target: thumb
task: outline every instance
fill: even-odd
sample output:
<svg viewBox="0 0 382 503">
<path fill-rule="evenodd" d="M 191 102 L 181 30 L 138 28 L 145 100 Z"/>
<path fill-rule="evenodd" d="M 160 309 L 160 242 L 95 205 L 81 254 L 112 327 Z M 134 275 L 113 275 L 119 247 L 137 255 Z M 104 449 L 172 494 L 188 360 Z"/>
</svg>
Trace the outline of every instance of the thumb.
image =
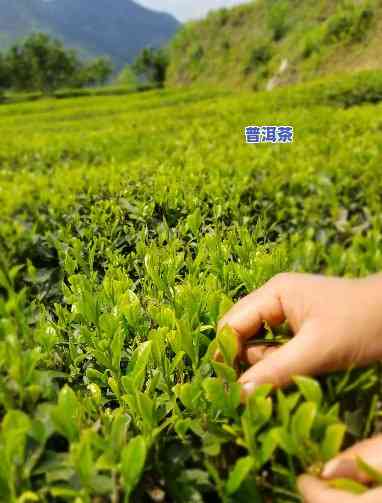
<svg viewBox="0 0 382 503">
<path fill-rule="evenodd" d="M 263 384 L 272 384 L 276 387 L 281 387 L 287 385 L 295 375 L 312 375 L 317 374 L 323 371 L 328 364 L 327 353 L 324 345 L 320 341 L 320 337 L 319 328 L 312 322 L 306 322 L 296 336 L 283 346 L 275 350 L 266 352 L 264 357 L 261 361 L 254 365 L 241 376 L 239 381 L 243 386 L 243 390 L 244 394 L 250 394 L 259 386 Z"/>
<path fill-rule="evenodd" d="M 370 482 L 370 478 L 358 467 L 357 458 L 361 459 L 374 468 L 379 471 L 382 471 L 382 435 L 381 435 L 365 440 L 356 444 L 326 464 L 322 474 L 325 479 L 339 478 L 350 478 L 365 483 Z"/>
<path fill-rule="evenodd" d="M 307 503 L 352 503 L 359 500 L 355 495 L 343 491 L 339 491 L 331 488 L 325 483 L 319 479 L 307 475 L 299 476 L 298 483 L 298 488 L 303 498 L 303 501 Z"/>
</svg>

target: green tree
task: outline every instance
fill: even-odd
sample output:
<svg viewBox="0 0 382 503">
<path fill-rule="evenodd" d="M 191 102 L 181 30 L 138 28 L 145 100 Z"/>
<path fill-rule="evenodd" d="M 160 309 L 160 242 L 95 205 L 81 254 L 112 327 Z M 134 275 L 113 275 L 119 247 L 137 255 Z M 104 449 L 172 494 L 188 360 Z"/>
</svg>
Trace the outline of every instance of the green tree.
<svg viewBox="0 0 382 503">
<path fill-rule="evenodd" d="M 4 56 L 0 53 L 0 93 L 6 89 L 10 87 L 11 82 L 10 81 L 10 73 L 8 65 Z"/>
<path fill-rule="evenodd" d="M 155 85 L 159 87 L 163 86 L 166 77 L 166 73 L 169 62 L 168 55 L 166 51 L 162 49 L 145 48 L 140 53 L 132 66 L 132 68 L 139 80 Z"/>
<path fill-rule="evenodd" d="M 79 85 L 91 86 L 100 85 L 105 85 L 108 81 L 111 75 L 113 70 L 113 66 L 110 60 L 111 59 L 100 57 L 89 62 L 83 66 L 79 73 Z"/>
<path fill-rule="evenodd" d="M 48 95 L 61 87 L 80 87 L 94 85 L 102 85 L 107 82 L 112 72 L 112 64 L 107 58 L 100 58 L 87 62 L 82 62 L 75 51 L 66 49 L 61 42 L 42 33 L 38 33 L 30 36 L 23 41 L 14 45 L 7 53 L 0 68 L 0 88 L 2 80 L 6 81 L 8 87 L 21 91 L 40 91 Z M 3 68 L 3 78 L 1 68 Z"/>
<path fill-rule="evenodd" d="M 18 90 L 38 90 L 46 93 L 50 93 L 61 87 L 71 85 L 74 80 L 77 73 L 81 69 L 81 64 L 75 51 L 65 49 L 60 41 L 51 38 L 47 35 L 42 33 L 39 33 L 30 35 L 23 43 L 14 45 L 10 50 L 7 57 L 7 61 L 11 74 L 12 87 Z"/>
<path fill-rule="evenodd" d="M 8 52 L 5 57 L 5 67 L 8 71 L 8 77 L 10 81 L 10 87 L 16 90 L 28 90 L 33 89 L 35 84 L 34 82 L 35 78 L 34 71 L 34 62 L 27 59 L 26 54 L 20 45 L 14 45 Z"/>
</svg>

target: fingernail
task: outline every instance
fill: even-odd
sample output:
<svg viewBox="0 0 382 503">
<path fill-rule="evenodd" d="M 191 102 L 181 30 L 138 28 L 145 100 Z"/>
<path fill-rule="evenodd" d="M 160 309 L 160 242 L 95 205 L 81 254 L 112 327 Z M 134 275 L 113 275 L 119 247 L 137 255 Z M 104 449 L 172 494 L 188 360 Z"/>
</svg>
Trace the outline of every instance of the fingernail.
<svg viewBox="0 0 382 503">
<path fill-rule="evenodd" d="M 329 462 L 325 465 L 321 475 L 324 478 L 330 479 L 337 475 L 336 474 L 336 473 L 341 464 L 341 460 L 338 460 L 334 459 Z"/>
<path fill-rule="evenodd" d="M 255 383 L 253 382 L 247 382 L 242 385 L 242 391 L 244 395 L 249 396 L 255 391 L 256 387 Z"/>
<path fill-rule="evenodd" d="M 325 465 L 322 473 L 322 477 L 327 479 L 338 478 L 353 478 L 357 472 L 357 467 L 355 459 L 349 458 L 337 458 L 339 459 L 334 459 Z"/>
</svg>

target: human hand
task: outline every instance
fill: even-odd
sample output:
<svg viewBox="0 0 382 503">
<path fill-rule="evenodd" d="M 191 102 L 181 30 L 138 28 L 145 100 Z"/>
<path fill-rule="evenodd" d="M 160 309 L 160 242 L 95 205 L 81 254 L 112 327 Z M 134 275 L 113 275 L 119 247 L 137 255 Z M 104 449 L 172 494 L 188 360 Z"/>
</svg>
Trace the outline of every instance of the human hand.
<svg viewBox="0 0 382 503">
<path fill-rule="evenodd" d="M 382 488 L 371 489 L 361 495 L 356 495 L 342 490 L 338 490 L 331 487 L 326 483 L 319 479 L 306 475 L 304 475 L 299 478 L 298 485 L 299 490 L 303 498 L 303 503 L 381 503 L 382 499 Z"/>
<path fill-rule="evenodd" d="M 357 458 L 359 458 L 378 471 L 382 471 L 382 435 L 363 441 L 355 445 L 327 463 L 323 471 L 322 477 L 328 480 L 338 478 L 347 478 L 355 480 L 362 483 L 367 484 L 370 480 L 366 473 L 360 470 L 357 463 Z M 299 478 L 298 487 L 306 503 L 358 503 L 380 503 L 382 500 L 382 488 L 371 489 L 362 495 L 358 496 L 331 488 L 325 481 L 305 475 Z"/>
<path fill-rule="evenodd" d="M 227 324 L 237 332 L 242 350 L 242 358 L 253 366 L 239 378 L 244 394 L 251 394 L 256 386 L 266 383 L 271 383 L 278 387 L 288 384 L 294 375 L 313 375 L 356 366 L 363 366 L 382 358 L 382 275 L 375 275 L 365 279 L 351 279 L 329 278 L 323 276 L 293 273 L 284 273 L 276 276 L 260 288 L 238 302 L 219 322 L 219 331 Z M 280 348 L 260 346 L 245 348 L 245 342 L 256 335 L 265 321 L 271 326 L 276 326 L 287 320 L 295 336 Z"/>
</svg>

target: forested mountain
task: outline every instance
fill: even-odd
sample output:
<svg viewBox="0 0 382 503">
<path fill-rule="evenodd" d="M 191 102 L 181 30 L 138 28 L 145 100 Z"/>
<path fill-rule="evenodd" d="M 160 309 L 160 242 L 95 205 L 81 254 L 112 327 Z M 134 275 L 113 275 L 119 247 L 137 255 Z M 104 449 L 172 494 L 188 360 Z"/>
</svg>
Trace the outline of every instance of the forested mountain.
<svg viewBox="0 0 382 503">
<path fill-rule="evenodd" d="M 118 66 L 131 61 L 142 48 L 148 46 L 159 46 L 168 41 L 178 28 L 179 22 L 169 14 L 157 12 L 145 8 L 130 0 L 0 0 L 0 47 L 6 47 L 14 41 L 35 31 L 42 31 L 55 36 L 60 39 L 67 45 L 79 49 L 84 56 L 109 55 Z"/>
</svg>

